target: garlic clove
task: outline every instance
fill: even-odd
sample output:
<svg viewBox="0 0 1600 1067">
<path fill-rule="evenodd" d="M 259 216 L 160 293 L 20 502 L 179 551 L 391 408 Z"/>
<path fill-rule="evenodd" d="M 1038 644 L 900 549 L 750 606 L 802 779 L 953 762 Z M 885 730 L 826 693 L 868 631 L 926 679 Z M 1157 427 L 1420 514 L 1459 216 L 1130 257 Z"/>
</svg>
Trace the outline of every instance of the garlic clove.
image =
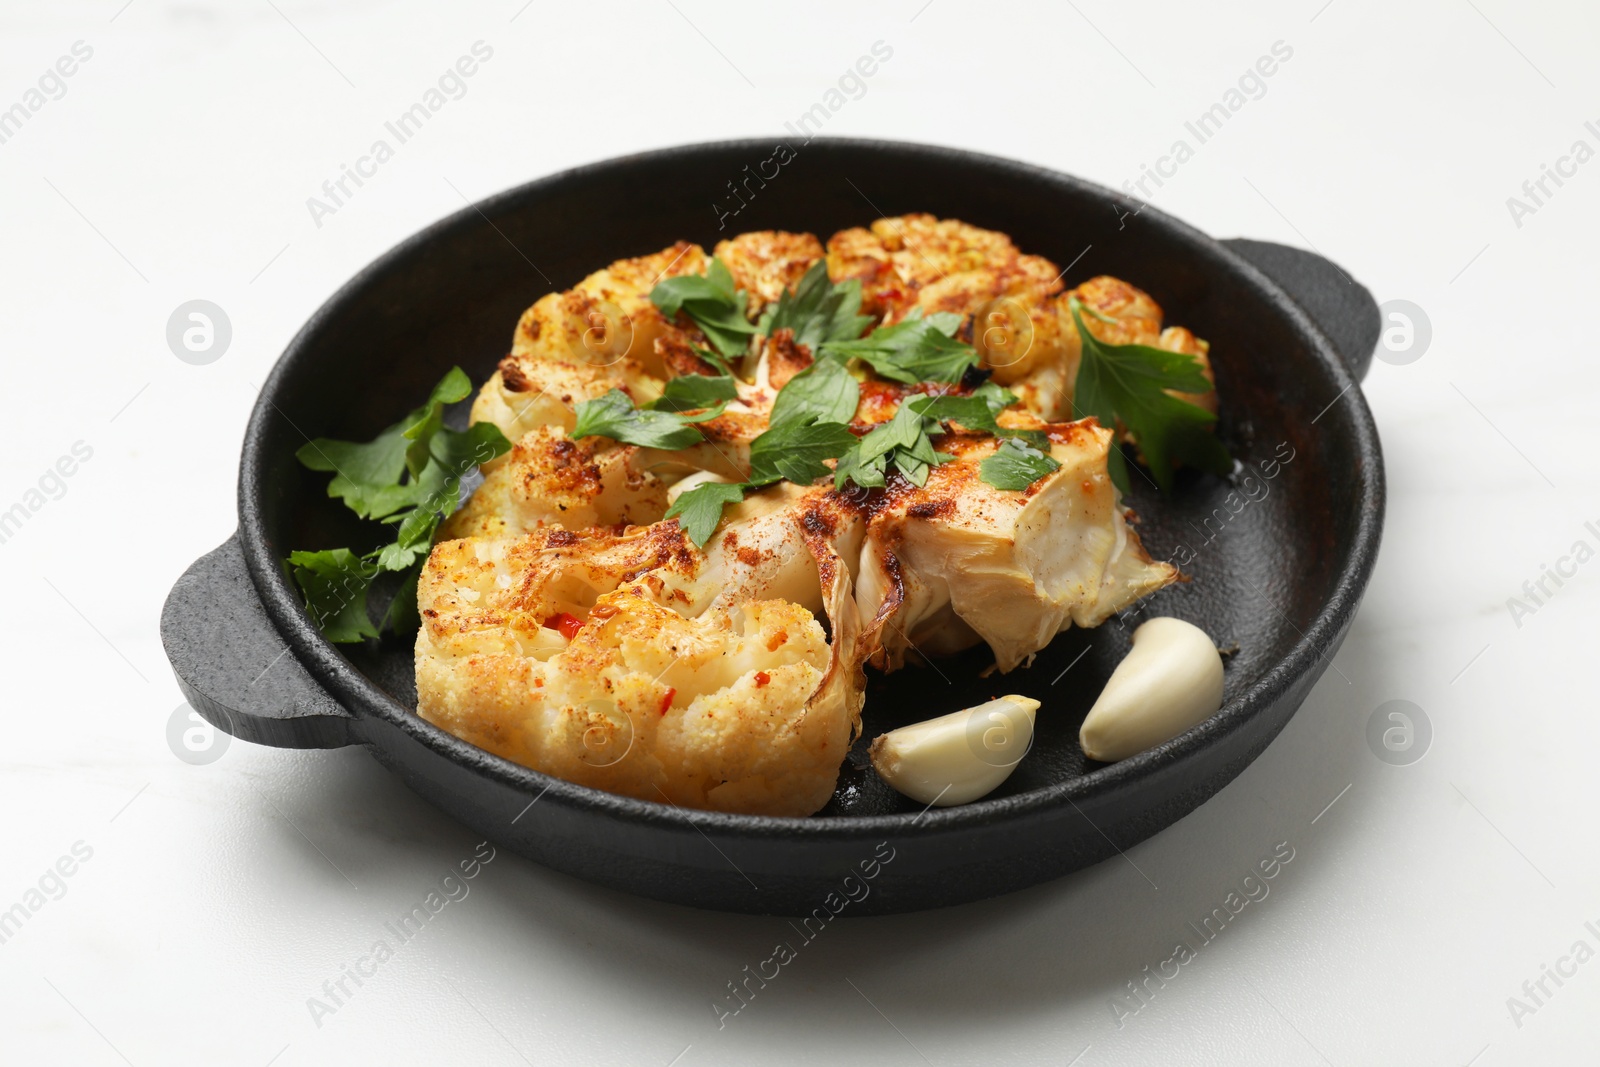
<svg viewBox="0 0 1600 1067">
<path fill-rule="evenodd" d="M 968 803 L 985 796 L 1005 781 L 1032 744 L 1035 714 L 1041 702 L 1021 696 L 1009 695 L 957 712 L 890 731 L 872 741 L 870 759 L 881 778 L 900 793 L 929 806 L 952 806 Z"/>
<path fill-rule="evenodd" d="M 1116 668 L 1082 725 L 1079 744 L 1090 759 L 1108 762 L 1122 760 L 1170 739 L 1214 714 L 1221 707 L 1223 691 L 1223 664 L 1214 642 L 1203 630 L 1178 618 L 1152 618 L 1134 630 L 1131 650 Z"/>
</svg>

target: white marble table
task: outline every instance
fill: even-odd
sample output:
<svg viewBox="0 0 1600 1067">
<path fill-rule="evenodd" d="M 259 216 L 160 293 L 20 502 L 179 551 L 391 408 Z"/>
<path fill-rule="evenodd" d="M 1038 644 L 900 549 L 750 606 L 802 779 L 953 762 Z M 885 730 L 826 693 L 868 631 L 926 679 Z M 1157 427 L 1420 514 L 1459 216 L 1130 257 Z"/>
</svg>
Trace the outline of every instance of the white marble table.
<svg viewBox="0 0 1600 1067">
<path fill-rule="evenodd" d="M 1591 1064 L 1600 972 L 1600 861 L 1594 855 L 1596 566 L 1568 559 L 1577 541 L 1600 547 L 1593 411 L 1600 377 L 1588 326 L 1600 210 L 1594 8 L 1573 3 L 1323 1 L 989 6 L 948 0 L 762 6 L 695 0 L 608 5 L 121 1 L 12 3 L 0 13 L 0 110 L 18 104 L 0 146 L 6 447 L 0 457 L 0 512 L 21 503 L 27 517 L 0 542 L 7 686 L 0 900 L 14 922 L 0 949 L 0 1060 L 92 1064 L 508 1063 L 689 1064 L 796 1062 L 1143 1064 Z M 819 102 L 877 41 L 892 53 L 830 117 L 826 132 L 951 143 L 1036 161 L 1116 186 L 1161 165 L 1154 203 L 1211 231 L 1315 247 L 1352 270 L 1383 300 L 1411 300 L 1431 320 L 1431 346 L 1411 363 L 1377 363 L 1365 386 L 1385 439 L 1391 495 L 1383 555 L 1350 639 L 1299 715 L 1259 761 L 1203 809 L 1130 853 L 1150 882 L 1121 860 L 1015 896 L 940 913 L 838 923 L 722 1030 L 708 1008 L 727 982 L 786 933 L 782 921 L 701 913 L 615 896 L 500 854 L 444 912 L 324 1013 L 307 1007 L 477 843 L 356 751 L 290 753 L 235 743 L 205 766 L 175 759 L 165 731 L 181 699 L 157 641 L 157 610 L 175 576 L 233 529 L 236 447 L 257 386 L 294 330 L 334 288 L 384 248 L 471 199 L 560 168 L 641 148 L 779 130 Z M 1232 923 L 1138 1008 L 1122 993 L 1282 844 L 1294 857 Z M 1373 709 L 1398 698 L 1422 707 L 1433 729 L 1425 759 L 1400 767 L 1376 759 L 1364 736 Z M 225 308 L 233 333 L 223 358 L 197 366 L 176 359 L 164 337 L 169 314 L 193 298 Z M 473 75 L 390 158 L 361 164 L 374 140 L 481 40 Z M 1280 61 L 1203 144 L 1186 130 L 1279 43 Z M 328 212 L 307 208 L 345 164 L 370 173 Z M 1574 575 L 1527 600 L 1547 565 Z"/>
</svg>

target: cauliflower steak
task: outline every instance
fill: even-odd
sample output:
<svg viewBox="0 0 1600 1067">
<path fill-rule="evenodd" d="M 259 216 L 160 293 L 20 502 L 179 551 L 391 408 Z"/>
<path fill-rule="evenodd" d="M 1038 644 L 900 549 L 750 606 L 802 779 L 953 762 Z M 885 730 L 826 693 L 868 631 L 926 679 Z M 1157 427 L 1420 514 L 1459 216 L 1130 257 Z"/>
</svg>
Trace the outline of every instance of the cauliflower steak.
<svg viewBox="0 0 1600 1067">
<path fill-rule="evenodd" d="M 1069 300 L 1091 311 L 1084 324 L 1106 344 L 1143 344 L 1193 356 L 1209 381 L 1207 345 L 1182 327 L 1164 326 L 1156 301 L 1122 280 L 1099 276 L 1067 290 L 1054 262 L 1020 252 L 1007 235 L 921 214 L 842 231 L 828 239 L 776 231 L 742 234 L 706 250 L 688 242 L 615 264 L 534 303 L 517 324 L 510 351 L 473 402 L 471 421 L 497 425 L 514 447 L 484 467 L 482 485 L 444 524 L 419 581 L 416 668 L 421 717 L 504 758 L 583 785 L 685 807 L 773 815 L 809 816 L 827 804 L 862 719 L 866 664 L 885 672 L 985 643 L 1002 672 L 1026 665 L 1060 631 L 1094 625 L 1180 577 L 1173 566 L 1149 559 L 1107 472 L 1116 429 L 1070 418 L 1081 345 Z M 936 455 L 919 482 L 893 469 L 882 485 L 764 479 L 759 444 L 789 383 L 821 373 L 828 338 L 815 322 L 793 325 L 810 277 L 858 294 L 860 313 L 882 328 L 929 316 L 976 356 L 959 380 L 886 378 L 865 361 L 844 359 L 853 389 L 846 441 L 880 431 L 918 397 L 976 398 L 988 380 L 1014 393 L 986 430 L 933 420 L 925 432 Z M 640 412 L 668 403 L 694 375 L 716 378 L 726 400 L 694 409 L 695 443 L 675 449 L 580 431 L 581 408 L 617 391 Z M 730 354 L 716 324 L 652 299 L 664 279 L 713 279 L 729 278 L 748 323 L 749 347 Z M 984 473 L 1003 447 L 999 433 L 1027 432 L 1039 472 L 1024 488 L 999 488 Z M 729 486 L 722 518 L 691 540 L 685 519 L 664 517 L 688 492 Z M 1215 411 L 1215 391 L 1180 398 Z"/>
</svg>

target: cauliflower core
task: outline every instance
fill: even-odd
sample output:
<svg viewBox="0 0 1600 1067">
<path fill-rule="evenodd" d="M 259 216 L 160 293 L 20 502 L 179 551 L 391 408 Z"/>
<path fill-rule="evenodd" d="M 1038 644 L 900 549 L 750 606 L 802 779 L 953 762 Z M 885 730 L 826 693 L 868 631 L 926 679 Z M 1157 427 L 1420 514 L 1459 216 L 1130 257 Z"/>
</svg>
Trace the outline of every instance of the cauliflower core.
<svg viewBox="0 0 1600 1067">
<path fill-rule="evenodd" d="M 570 439 L 578 404 L 617 388 L 639 405 L 659 397 L 671 377 L 719 373 L 701 354 L 710 344 L 685 315 L 668 321 L 648 298 L 662 277 L 705 274 L 711 257 L 687 241 L 595 272 L 569 291 L 543 296 L 520 318 L 509 353 L 473 403 L 472 420 L 494 422 L 515 446 L 484 468 L 484 484 L 446 524 L 419 581 L 418 710 L 425 719 L 497 755 L 580 784 L 674 805 L 759 814 L 810 815 L 826 804 L 860 724 L 867 662 L 885 670 L 986 642 L 1003 672 L 1026 663 L 1062 629 L 1093 625 L 1178 577 L 1175 567 L 1149 560 L 1106 473 L 1112 430 L 1068 419 L 1081 344 L 1067 304 L 1073 295 L 1094 312 L 1084 324 L 1106 342 L 1148 344 L 1196 355 L 1209 376 L 1205 343 L 1180 327 L 1163 327 L 1161 308 L 1136 287 L 1102 276 L 1066 292 L 1055 263 L 1019 252 L 1006 235 L 922 214 L 838 232 L 825 245 L 811 234 L 749 232 L 715 246 L 755 317 L 822 260 L 833 280 L 860 279 L 864 311 L 888 325 L 914 312 L 955 312 L 986 373 L 1022 398 L 1001 424 L 1044 431 L 1060 469 L 1018 492 L 983 483 L 978 465 L 998 447 L 995 437 L 953 429 L 934 442 L 954 459 L 934 467 L 920 489 L 895 476 L 879 491 L 777 483 L 732 504 L 703 548 L 662 515 L 681 491 L 707 480 L 743 481 L 778 391 L 816 357 L 785 328 L 752 342 L 726 411 L 699 426 L 706 443 L 670 453 L 600 438 Z M 892 417 L 907 398 L 952 387 L 893 383 L 864 373 L 852 428 L 859 434 Z M 1183 398 L 1215 410 L 1215 393 Z"/>
<path fill-rule="evenodd" d="M 888 494 L 867 522 L 857 587 L 858 608 L 868 623 L 872 664 L 886 670 L 899 669 L 910 654 L 935 655 L 957 652 L 983 641 L 991 648 L 1002 673 L 1026 663 L 1056 635 L 1072 626 L 1091 627 L 1178 577 L 1174 566 L 1150 560 L 1126 521 L 1105 468 L 1112 433 L 1091 422 L 1048 427 L 1051 454 L 1062 467 L 1022 492 L 999 490 L 980 480 L 978 465 L 998 447 L 992 437 L 947 437 L 941 447 L 959 458 L 932 469 L 925 487 L 904 486 Z"/>
</svg>

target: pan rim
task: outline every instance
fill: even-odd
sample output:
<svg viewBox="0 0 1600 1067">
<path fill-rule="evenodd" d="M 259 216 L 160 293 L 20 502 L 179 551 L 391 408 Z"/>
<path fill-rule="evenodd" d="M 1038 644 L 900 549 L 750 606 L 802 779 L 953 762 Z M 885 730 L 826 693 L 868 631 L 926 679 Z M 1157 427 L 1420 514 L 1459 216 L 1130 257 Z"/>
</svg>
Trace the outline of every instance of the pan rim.
<svg viewBox="0 0 1600 1067">
<path fill-rule="evenodd" d="M 475 775 L 543 801 L 618 821 L 697 833 L 712 831 L 734 838 L 851 840 L 893 834 L 906 838 L 977 829 L 1067 806 L 1096 802 L 1193 759 L 1270 708 L 1278 695 L 1303 677 L 1317 678 L 1353 617 L 1374 567 L 1381 538 L 1385 498 L 1381 446 L 1372 414 L 1358 383 L 1325 334 L 1278 284 L 1222 242 L 1146 204 L 1141 218 L 1219 259 L 1306 339 L 1308 351 L 1344 397 L 1354 392 L 1348 416 L 1357 454 L 1374 461 L 1360 464 L 1360 511 L 1345 563 L 1328 598 L 1288 652 L 1211 717 L 1177 737 L 1130 758 L 1026 793 L 912 814 L 830 817 L 761 816 L 688 809 L 629 797 L 565 781 L 491 754 L 427 722 L 368 678 L 313 627 L 267 539 L 258 497 L 268 461 L 261 448 L 268 422 L 280 416 L 274 398 L 314 344 L 323 325 L 366 288 L 443 235 L 480 222 L 498 209 L 546 196 L 602 173 L 700 154 L 770 150 L 771 138 L 703 142 L 644 151 L 580 165 L 503 190 L 437 220 L 372 260 L 326 299 L 293 337 L 263 383 L 246 428 L 238 481 L 239 538 L 247 568 L 263 607 L 297 659 L 352 717 L 352 736 L 373 749 L 384 749 L 366 720 L 377 719 Z M 817 137 L 804 146 L 912 154 L 1045 180 L 1111 201 L 1124 198 L 1101 186 L 1050 168 L 968 150 L 886 139 Z"/>
</svg>

